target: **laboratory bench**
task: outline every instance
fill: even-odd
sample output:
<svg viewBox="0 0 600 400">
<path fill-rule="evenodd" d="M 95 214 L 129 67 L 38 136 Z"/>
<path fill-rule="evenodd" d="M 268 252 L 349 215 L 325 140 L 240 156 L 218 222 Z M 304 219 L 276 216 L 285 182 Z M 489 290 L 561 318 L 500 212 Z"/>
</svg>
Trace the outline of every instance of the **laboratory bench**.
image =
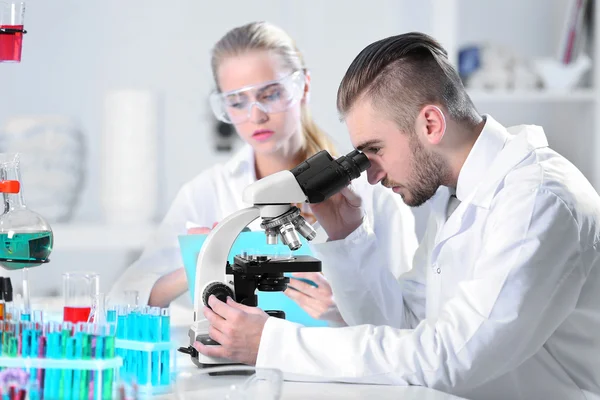
<svg viewBox="0 0 600 400">
<path fill-rule="evenodd" d="M 414 386 L 405 387 L 401 386 L 373 385 L 333 383 L 322 383 L 283 381 L 281 400 L 303 399 L 356 399 L 375 398 L 379 400 L 391 399 L 398 400 L 460 400 L 461 398 L 431 389 Z M 188 346 L 187 332 L 189 327 L 188 316 L 189 310 L 175 305 L 171 309 L 171 339 L 174 346 Z M 43 310 L 45 315 L 60 318 L 62 307 L 62 298 L 54 298 L 32 299 L 32 308 Z M 204 375 L 199 378 L 208 380 L 204 390 L 209 387 L 214 380 L 215 386 L 232 385 L 238 385 L 246 380 L 248 376 L 223 376 L 211 377 Z M 177 373 L 197 371 L 197 367 L 192 363 L 188 355 L 177 352 L 175 365 Z M 174 389 L 169 393 L 147 397 L 140 397 L 160 400 L 177 399 Z M 203 398 L 202 391 L 188 398 Z"/>
<path fill-rule="evenodd" d="M 460 400 L 461 398 L 428 388 L 413 386 L 404 387 L 400 386 L 374 385 L 334 383 L 320 383 L 283 381 L 281 400 L 333 399 L 372 399 L 385 400 L 389 399 L 400 400 Z M 178 372 L 188 371 L 192 372 L 198 368 L 191 362 L 189 355 L 178 353 L 177 360 L 177 368 Z M 172 329 L 172 338 L 181 340 L 183 345 L 187 345 L 187 327 L 177 326 Z M 241 383 L 248 378 L 243 376 L 211 377 L 202 376 L 201 379 L 227 380 L 233 385 Z M 151 397 L 152 399 L 167 400 L 178 399 L 174 392 L 164 395 Z M 200 398 L 200 391 L 196 397 L 189 398 Z"/>
</svg>

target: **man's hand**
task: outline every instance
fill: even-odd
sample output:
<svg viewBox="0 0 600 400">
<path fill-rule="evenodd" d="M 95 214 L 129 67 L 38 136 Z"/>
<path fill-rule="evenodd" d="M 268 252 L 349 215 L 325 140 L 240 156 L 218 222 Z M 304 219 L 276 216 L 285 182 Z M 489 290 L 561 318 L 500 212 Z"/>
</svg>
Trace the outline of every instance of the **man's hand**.
<svg viewBox="0 0 600 400">
<path fill-rule="evenodd" d="M 321 273 L 307 272 L 301 272 L 297 273 L 293 273 L 288 286 L 284 293 L 301 307 L 313 318 L 322 320 L 331 321 L 337 324 L 341 324 L 346 325 L 334 301 L 331 287 L 326 279 Z M 306 279 L 312 281 L 317 285 L 317 287 L 299 279 Z"/>
<path fill-rule="evenodd" d="M 330 241 L 343 239 L 359 227 L 363 219 L 363 212 L 361 208 L 362 203 L 362 199 L 348 186 L 335 195 L 323 202 L 315 204 L 310 204 L 311 209 L 319 222 L 328 235 Z"/>
<path fill-rule="evenodd" d="M 194 343 L 194 347 L 202 354 L 207 356 L 224 358 L 249 365 L 255 365 L 261 338 L 265 323 L 269 317 L 264 311 L 256 307 L 251 307 L 240 304 L 228 297 L 226 303 L 221 302 L 212 294 L 209 299 L 209 307 L 204 307 L 204 315 L 210 323 L 208 335 L 222 346 L 206 346 L 198 342 Z"/>
</svg>

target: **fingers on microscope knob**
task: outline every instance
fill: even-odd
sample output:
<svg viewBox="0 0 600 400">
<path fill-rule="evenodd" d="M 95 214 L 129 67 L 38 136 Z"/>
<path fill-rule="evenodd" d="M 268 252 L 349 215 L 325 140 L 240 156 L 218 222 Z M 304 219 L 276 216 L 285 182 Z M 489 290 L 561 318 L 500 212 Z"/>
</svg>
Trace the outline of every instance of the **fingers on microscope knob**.
<svg viewBox="0 0 600 400">
<path fill-rule="evenodd" d="M 224 283 L 220 282 L 213 282 L 208 285 L 205 289 L 203 293 L 203 300 L 204 304 L 210 308 L 209 303 L 208 305 L 208 300 L 211 295 L 215 295 L 221 302 L 226 302 L 228 296 L 234 299 L 234 294 L 231 288 Z"/>
</svg>

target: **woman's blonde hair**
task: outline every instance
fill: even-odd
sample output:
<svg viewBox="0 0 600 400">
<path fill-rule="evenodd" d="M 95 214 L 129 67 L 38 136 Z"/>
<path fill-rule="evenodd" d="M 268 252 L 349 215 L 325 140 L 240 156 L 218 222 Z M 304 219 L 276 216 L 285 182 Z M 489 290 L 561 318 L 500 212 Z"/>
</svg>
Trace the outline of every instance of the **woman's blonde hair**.
<svg viewBox="0 0 600 400">
<path fill-rule="evenodd" d="M 284 65 L 292 71 L 302 70 L 306 71 L 304 60 L 293 39 L 282 29 L 267 22 L 252 22 L 229 31 L 217 42 L 212 51 L 211 65 L 214 79 L 218 87 L 218 67 L 225 58 L 238 55 L 253 50 L 272 52 L 280 57 Z M 301 108 L 301 124 L 305 142 L 304 154 L 307 158 L 322 150 L 326 150 L 331 154 L 335 154 L 334 145 L 328 136 L 317 125 L 314 121 L 307 105 L 303 104 Z"/>
</svg>

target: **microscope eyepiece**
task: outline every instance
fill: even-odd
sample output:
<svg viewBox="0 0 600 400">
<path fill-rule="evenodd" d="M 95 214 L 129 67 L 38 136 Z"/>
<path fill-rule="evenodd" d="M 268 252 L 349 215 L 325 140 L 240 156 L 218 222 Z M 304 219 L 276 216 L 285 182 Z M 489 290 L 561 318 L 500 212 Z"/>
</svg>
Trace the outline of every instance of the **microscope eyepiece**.
<svg viewBox="0 0 600 400">
<path fill-rule="evenodd" d="M 309 203 L 318 203 L 323 201 L 335 194 L 348 185 L 350 181 L 359 177 L 361 173 L 365 171 L 370 167 L 370 163 L 367 157 L 358 150 L 354 150 L 346 155 L 334 160 L 327 151 L 323 150 L 308 159 L 291 170 L 303 191 L 306 195 Z"/>
<path fill-rule="evenodd" d="M 361 173 L 365 171 L 370 167 L 370 163 L 367 157 L 356 149 L 345 156 L 340 157 L 337 161 L 345 168 L 351 179 L 355 179 L 359 177 Z"/>
</svg>

